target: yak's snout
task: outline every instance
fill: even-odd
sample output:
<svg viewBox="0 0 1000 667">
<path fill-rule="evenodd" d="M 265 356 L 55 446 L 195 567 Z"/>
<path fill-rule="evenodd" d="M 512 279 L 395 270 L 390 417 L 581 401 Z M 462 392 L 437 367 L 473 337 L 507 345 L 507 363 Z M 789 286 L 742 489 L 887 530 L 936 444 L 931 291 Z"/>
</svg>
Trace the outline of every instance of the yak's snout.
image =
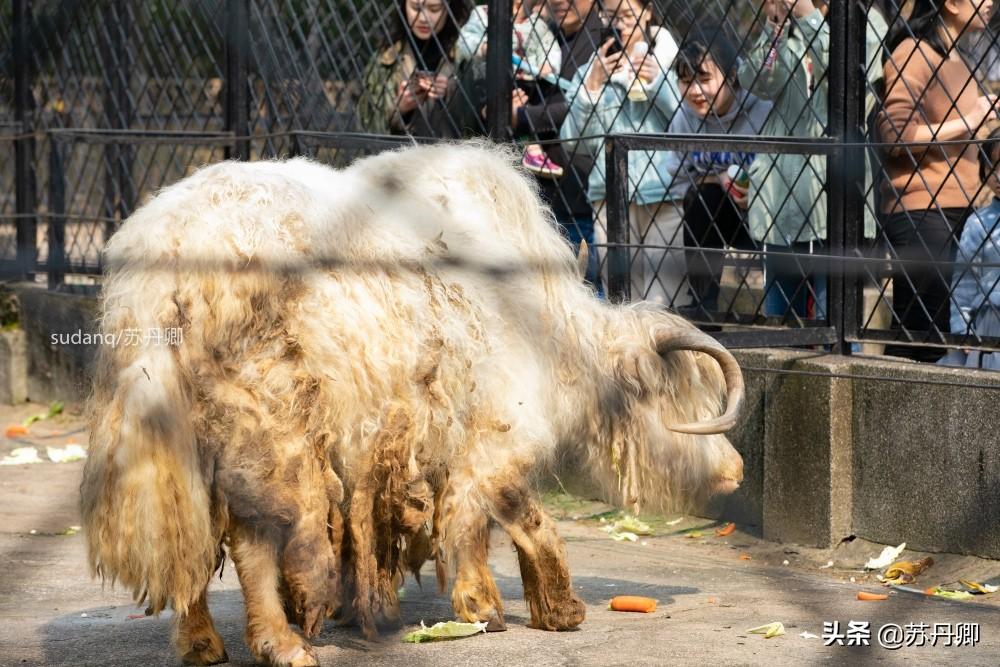
<svg viewBox="0 0 1000 667">
<path fill-rule="evenodd" d="M 727 443 L 727 449 L 721 465 L 712 485 L 712 495 L 727 495 L 738 489 L 740 483 L 743 479 L 743 461 L 741 456 L 732 446 Z"/>
</svg>

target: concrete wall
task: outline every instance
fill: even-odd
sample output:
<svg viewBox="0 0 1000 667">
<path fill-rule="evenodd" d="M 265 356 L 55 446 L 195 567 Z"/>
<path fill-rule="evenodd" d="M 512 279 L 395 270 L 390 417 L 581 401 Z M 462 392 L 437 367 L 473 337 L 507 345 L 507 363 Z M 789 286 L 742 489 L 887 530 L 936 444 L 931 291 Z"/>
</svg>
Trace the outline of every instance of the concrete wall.
<svg viewBox="0 0 1000 667">
<path fill-rule="evenodd" d="M 27 340 L 27 366 L 28 370 L 27 393 L 30 400 L 43 403 L 59 400 L 71 405 L 82 403 L 89 391 L 89 370 L 97 351 L 96 345 L 78 344 L 53 344 L 52 335 L 94 334 L 97 330 L 98 305 L 95 296 L 48 291 L 42 284 L 22 283 L 14 286 L 20 305 L 21 326 Z"/>
<path fill-rule="evenodd" d="M 966 553 L 1000 559 L 1000 424 L 1000 373 L 951 369 L 885 360 L 838 357 L 810 351 L 750 350 L 735 353 L 744 369 L 747 387 L 745 408 L 740 423 L 729 436 L 744 458 L 745 479 L 740 491 L 705 508 L 704 515 L 759 526 L 765 538 L 825 548 L 852 534 L 877 542 L 897 544 L 906 541 L 913 549 Z M 89 368 L 97 348 L 93 345 L 53 345 L 51 333 L 95 332 L 98 304 L 93 296 L 49 292 L 39 285 L 16 286 L 22 309 L 22 327 L 27 345 L 28 398 L 35 401 L 81 402 L 88 392 Z M 586 493 L 593 490 L 571 462 L 559 472 L 569 490 Z M 940 383 L 977 383 L 998 389 L 962 388 Z"/>
<path fill-rule="evenodd" d="M 934 382 L 972 382 L 997 387 L 990 390 L 939 385 L 860 380 L 854 382 L 853 421 L 853 508 L 854 530 L 859 536 L 885 543 L 907 542 L 911 548 L 972 554 L 1000 559 L 1000 432 L 1000 373 L 918 366 L 914 364 L 881 364 L 861 362 L 853 364 L 853 373 L 870 377 L 887 377 Z"/>
<path fill-rule="evenodd" d="M 832 546 L 851 534 L 876 542 L 897 544 L 905 541 L 913 549 L 1000 557 L 1000 461 L 1000 373 L 937 367 L 878 358 L 845 358 L 808 352 L 776 350 L 737 354 L 748 380 L 750 409 L 743 416 L 754 423 L 734 431 L 734 442 L 739 450 L 764 458 L 762 467 L 748 466 L 747 492 L 760 488 L 760 524 L 765 538 L 820 547 Z M 760 446 L 739 438 L 763 430 Z M 782 369 L 811 375 L 778 374 L 753 369 Z M 716 516 L 740 520 L 740 514 L 727 509 Z M 952 386 L 967 383 L 986 385 L 997 389 Z M 861 376 L 857 378 L 838 378 L 833 375 Z M 752 478 L 762 469 L 762 480 Z"/>
</svg>

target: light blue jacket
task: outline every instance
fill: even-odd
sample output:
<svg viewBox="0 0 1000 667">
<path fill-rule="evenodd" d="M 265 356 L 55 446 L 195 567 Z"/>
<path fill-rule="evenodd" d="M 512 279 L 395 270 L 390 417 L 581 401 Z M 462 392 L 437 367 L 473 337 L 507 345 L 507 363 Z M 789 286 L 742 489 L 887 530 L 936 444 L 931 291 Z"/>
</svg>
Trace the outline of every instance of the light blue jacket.
<svg viewBox="0 0 1000 667">
<path fill-rule="evenodd" d="M 977 266 L 983 264 L 1000 264 L 1000 200 L 995 198 L 988 206 L 974 211 L 966 221 L 960 240 L 956 261 L 960 264 L 955 270 L 952 287 L 951 332 L 959 335 L 977 333 L 975 329 L 976 320 L 980 310 L 991 307 L 1000 313 L 1000 268 Z M 977 332 L 981 335 L 992 335 L 984 332 Z M 964 263 L 972 266 L 960 266 Z"/>
<path fill-rule="evenodd" d="M 650 55 L 655 57 L 661 70 L 659 76 L 647 88 L 649 100 L 640 102 L 629 100 L 624 86 L 614 81 L 608 81 L 598 99 L 593 99 L 583 83 L 594 62 L 593 57 L 586 66 L 579 69 L 567 94 L 571 108 L 560 130 L 560 136 L 564 141 L 595 136 L 597 137 L 564 143 L 567 152 L 582 150 L 596 160 L 588 180 L 588 199 L 593 202 L 606 199 L 606 188 L 604 142 L 602 134 L 664 134 L 680 104 L 680 95 L 676 78 L 671 66 L 678 49 L 675 40 L 665 28 L 656 28 L 652 33 L 654 44 Z M 630 151 L 628 161 L 629 195 L 631 202 L 648 205 L 671 199 L 670 190 L 671 180 L 667 166 L 669 151 Z"/>
<path fill-rule="evenodd" d="M 774 34 L 770 25 L 765 26 L 740 67 L 739 78 L 743 87 L 761 98 L 773 101 L 774 108 L 762 133 L 766 136 L 788 136 L 819 139 L 825 135 L 828 116 L 828 70 L 830 39 L 829 27 L 820 11 L 816 10 L 802 18 L 791 17 L 785 31 Z M 753 239 L 767 243 L 784 246 L 799 242 L 821 240 L 827 238 L 826 158 L 818 155 L 776 154 L 760 154 L 750 169 L 750 191 L 749 226 Z M 868 11 L 866 39 L 868 93 L 866 97 L 866 112 L 871 112 L 876 102 L 874 92 L 883 76 L 881 67 L 882 43 L 887 31 L 886 23 L 877 10 Z M 874 239 L 876 228 L 873 202 L 869 200 L 865 207 L 864 236 Z M 871 164 L 866 160 L 866 192 L 871 193 Z"/>
</svg>

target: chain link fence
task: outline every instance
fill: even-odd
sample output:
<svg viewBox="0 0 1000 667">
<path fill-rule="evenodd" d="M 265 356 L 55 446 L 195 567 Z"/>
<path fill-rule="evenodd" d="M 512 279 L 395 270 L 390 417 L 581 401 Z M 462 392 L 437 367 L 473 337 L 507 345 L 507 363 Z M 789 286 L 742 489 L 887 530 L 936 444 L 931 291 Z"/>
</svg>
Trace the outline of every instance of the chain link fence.
<svg viewBox="0 0 1000 667">
<path fill-rule="evenodd" d="M 1000 86 L 1000 58 L 990 0 L 970 0 L 963 15 L 929 0 L 867 0 L 504 0 L 476 7 L 465 0 L 106 0 L 0 0 L 0 272 L 13 277 L 45 273 L 52 288 L 101 273 L 101 249 L 118 225 L 150 194 L 208 162 L 308 155 L 335 166 L 406 143 L 484 136 L 517 145 L 570 242 L 589 244 L 587 279 L 603 298 L 645 299 L 682 313 L 734 346 L 823 345 L 838 351 L 886 352 L 919 360 L 990 366 L 1000 339 L 1000 240 L 991 183 L 996 115 L 987 96 Z"/>
</svg>

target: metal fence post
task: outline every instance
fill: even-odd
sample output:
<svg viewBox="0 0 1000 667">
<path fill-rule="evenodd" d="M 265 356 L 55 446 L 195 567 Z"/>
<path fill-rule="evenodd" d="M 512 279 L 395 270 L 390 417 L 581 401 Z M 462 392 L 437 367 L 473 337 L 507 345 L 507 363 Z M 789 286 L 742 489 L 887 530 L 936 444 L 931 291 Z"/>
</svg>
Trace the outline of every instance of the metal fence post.
<svg viewBox="0 0 1000 667">
<path fill-rule="evenodd" d="M 605 200 L 607 228 L 608 296 L 609 300 L 616 303 L 627 302 L 631 297 L 631 250 L 628 246 L 630 239 L 628 216 L 629 197 L 628 188 L 628 148 L 621 138 L 614 135 L 607 137 L 605 145 L 606 200 Z"/>
<path fill-rule="evenodd" d="M 15 196 L 17 260 L 17 271 L 23 279 L 30 279 L 37 267 L 37 220 L 35 216 L 36 208 L 35 139 L 31 135 L 35 130 L 34 113 L 34 103 L 31 87 L 31 75 L 32 71 L 29 48 L 29 27 L 31 20 L 31 0 L 13 0 L 13 58 L 15 98 L 15 118 L 20 136 L 15 140 Z"/>
<path fill-rule="evenodd" d="M 864 151 L 859 145 L 862 140 L 861 130 L 864 120 L 865 9 L 855 0 L 830 3 L 828 18 L 830 30 L 829 105 L 829 133 L 841 144 L 855 144 L 852 148 L 842 147 L 829 155 L 827 161 L 828 197 L 828 253 L 834 257 L 842 257 L 849 252 L 853 255 L 860 247 L 865 210 Z M 838 331 L 833 351 L 838 354 L 851 354 L 850 344 L 845 340 L 847 331 L 857 324 L 860 282 L 856 270 L 846 271 L 846 261 L 833 259 L 829 264 L 827 321 Z"/>
<path fill-rule="evenodd" d="M 226 0 L 226 43 L 225 128 L 237 138 L 231 148 L 226 148 L 226 159 L 250 160 L 248 75 L 249 71 L 249 0 Z"/>
<path fill-rule="evenodd" d="M 131 37 L 131 21 L 127 3 L 122 0 L 116 0 L 107 5 L 104 12 L 108 41 L 106 45 L 106 73 L 110 80 L 105 92 L 105 111 L 109 128 L 115 130 L 128 130 L 135 115 L 130 92 L 131 74 L 134 66 L 129 56 L 129 44 Z M 106 164 L 104 201 L 105 229 L 105 239 L 111 238 L 118 225 L 113 220 L 123 220 L 128 217 L 136 201 L 132 185 L 132 167 L 134 159 L 134 147 L 124 142 L 110 142 L 104 147 Z"/>
<path fill-rule="evenodd" d="M 488 4 L 487 51 L 486 73 L 487 85 L 487 124 L 491 137 L 496 141 L 506 141 L 511 135 L 511 97 L 513 85 L 512 62 L 512 35 L 513 25 L 511 0 L 491 0 Z"/>
<path fill-rule="evenodd" d="M 66 202 L 65 172 L 64 168 L 62 143 L 56 137 L 50 138 L 48 194 L 49 213 L 47 237 L 48 246 L 47 265 L 48 285 L 49 289 L 56 289 L 64 282 L 66 266 L 65 244 Z"/>
</svg>

